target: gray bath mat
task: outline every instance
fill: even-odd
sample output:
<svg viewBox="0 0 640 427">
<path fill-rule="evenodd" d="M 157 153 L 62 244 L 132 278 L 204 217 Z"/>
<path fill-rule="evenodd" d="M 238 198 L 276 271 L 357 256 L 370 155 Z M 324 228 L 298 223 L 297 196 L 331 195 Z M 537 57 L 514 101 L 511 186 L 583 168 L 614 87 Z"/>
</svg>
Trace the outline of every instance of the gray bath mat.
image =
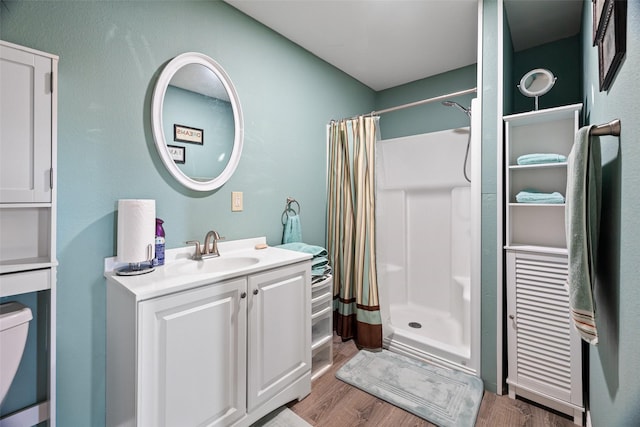
<svg viewBox="0 0 640 427">
<path fill-rule="evenodd" d="M 337 378 L 362 390 L 418 416 L 434 424 L 444 427 L 474 427 L 483 394 L 483 384 L 481 379 L 461 372 L 428 364 L 385 350 L 378 352 L 371 352 L 362 350 L 335 373 Z"/>
</svg>

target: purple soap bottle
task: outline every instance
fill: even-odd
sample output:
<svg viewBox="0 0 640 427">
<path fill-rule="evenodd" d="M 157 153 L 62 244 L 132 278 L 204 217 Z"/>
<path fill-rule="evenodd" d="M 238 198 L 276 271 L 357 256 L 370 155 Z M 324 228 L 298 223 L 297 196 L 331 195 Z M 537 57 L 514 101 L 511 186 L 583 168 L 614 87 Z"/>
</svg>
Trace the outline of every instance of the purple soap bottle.
<svg viewBox="0 0 640 427">
<path fill-rule="evenodd" d="M 155 246 L 155 257 L 152 264 L 156 266 L 160 265 L 164 265 L 165 261 L 165 232 L 163 228 L 163 220 L 156 218 Z"/>
</svg>

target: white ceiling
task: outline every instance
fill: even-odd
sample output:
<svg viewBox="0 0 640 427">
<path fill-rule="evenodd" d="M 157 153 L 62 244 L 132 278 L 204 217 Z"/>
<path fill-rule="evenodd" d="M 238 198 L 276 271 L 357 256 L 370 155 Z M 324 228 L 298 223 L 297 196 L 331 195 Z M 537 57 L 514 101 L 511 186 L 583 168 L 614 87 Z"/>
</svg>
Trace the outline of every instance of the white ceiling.
<svg viewBox="0 0 640 427">
<path fill-rule="evenodd" d="M 478 0 L 225 0 L 226 2 L 373 89 L 378 91 L 469 65 L 477 62 Z M 515 51 L 574 35 L 579 33 L 583 0 L 504 0 Z"/>
</svg>

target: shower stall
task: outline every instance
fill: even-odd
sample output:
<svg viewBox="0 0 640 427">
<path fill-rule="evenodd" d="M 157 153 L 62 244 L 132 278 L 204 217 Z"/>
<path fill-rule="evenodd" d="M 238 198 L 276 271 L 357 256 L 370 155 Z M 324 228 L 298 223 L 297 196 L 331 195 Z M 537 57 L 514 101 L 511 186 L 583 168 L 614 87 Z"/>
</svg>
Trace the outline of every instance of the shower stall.
<svg viewBox="0 0 640 427">
<path fill-rule="evenodd" d="M 472 114 L 469 127 L 380 141 L 377 144 L 376 177 L 376 251 L 384 346 L 393 351 L 479 375 L 480 334 L 479 225 L 480 206 L 479 161 L 479 132 L 471 132 L 479 118 Z"/>
</svg>

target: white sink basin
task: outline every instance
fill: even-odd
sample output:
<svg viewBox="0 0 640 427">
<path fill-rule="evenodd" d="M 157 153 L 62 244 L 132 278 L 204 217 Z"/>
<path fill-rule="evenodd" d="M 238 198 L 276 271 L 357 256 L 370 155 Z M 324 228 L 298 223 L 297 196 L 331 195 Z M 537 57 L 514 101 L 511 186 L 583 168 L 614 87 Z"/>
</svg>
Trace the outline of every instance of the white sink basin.
<svg viewBox="0 0 640 427">
<path fill-rule="evenodd" d="M 258 263 L 260 259 L 256 257 L 244 256 L 220 256 L 220 257 L 204 259 L 200 261 L 195 261 L 191 260 L 173 264 L 169 264 L 164 268 L 176 274 L 196 274 L 223 273 L 242 269 Z"/>
<path fill-rule="evenodd" d="M 137 296 L 137 300 L 141 301 L 160 296 L 189 289 L 207 284 L 207 285 L 257 273 L 282 266 L 310 260 L 310 254 L 273 247 L 266 247 L 266 241 L 265 237 L 238 240 L 224 241 L 219 243 L 220 256 L 215 258 L 209 258 L 199 261 L 192 260 L 194 252 L 193 245 L 181 248 L 169 249 L 165 252 L 165 265 L 160 266 L 150 273 L 134 276 L 119 276 L 115 274 L 116 258 L 109 258 L 109 264 L 105 263 L 105 275 L 110 281 L 124 287 Z"/>
</svg>

